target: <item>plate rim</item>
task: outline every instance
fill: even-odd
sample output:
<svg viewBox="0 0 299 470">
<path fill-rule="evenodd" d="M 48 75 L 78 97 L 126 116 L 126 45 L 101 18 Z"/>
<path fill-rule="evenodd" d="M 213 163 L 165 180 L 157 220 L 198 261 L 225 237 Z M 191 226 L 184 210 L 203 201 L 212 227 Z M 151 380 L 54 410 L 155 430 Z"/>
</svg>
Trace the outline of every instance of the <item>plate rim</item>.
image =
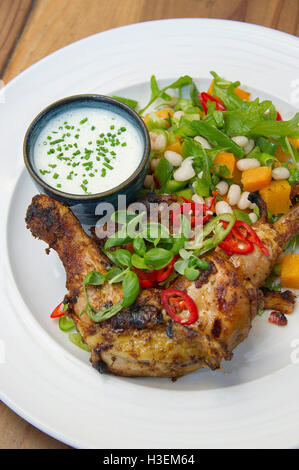
<svg viewBox="0 0 299 470">
<path fill-rule="evenodd" d="M 4 87 L 14 86 L 18 80 L 22 80 L 27 73 L 30 73 L 44 61 L 66 49 L 74 47 L 75 44 L 87 42 L 100 35 L 115 33 L 117 31 L 121 29 L 126 29 L 138 26 L 141 27 L 145 24 L 172 22 L 176 23 L 186 21 L 210 23 L 224 23 L 235 24 L 244 29 L 248 27 L 252 29 L 257 29 L 266 31 L 266 34 L 273 33 L 277 38 L 283 35 L 288 39 L 297 39 L 298 42 L 299 39 L 287 33 L 283 32 L 259 25 L 249 23 L 245 23 L 237 21 L 206 18 L 175 18 L 171 19 L 168 19 L 149 21 L 122 26 L 98 33 L 92 35 L 70 44 L 44 57 L 19 74 Z M 39 429 L 51 436 L 74 447 L 80 447 L 80 443 L 77 442 L 64 435 L 62 435 L 56 430 L 52 430 L 38 420 L 36 420 L 32 414 L 28 413 L 21 407 L 14 403 L 7 397 L 2 398 L 2 393 L 0 390 L 0 395 L 3 402 L 5 403 L 19 415 Z M 62 348 L 59 344 L 58 346 Z M 6 223 L 5 226 L 7 228 Z"/>
</svg>

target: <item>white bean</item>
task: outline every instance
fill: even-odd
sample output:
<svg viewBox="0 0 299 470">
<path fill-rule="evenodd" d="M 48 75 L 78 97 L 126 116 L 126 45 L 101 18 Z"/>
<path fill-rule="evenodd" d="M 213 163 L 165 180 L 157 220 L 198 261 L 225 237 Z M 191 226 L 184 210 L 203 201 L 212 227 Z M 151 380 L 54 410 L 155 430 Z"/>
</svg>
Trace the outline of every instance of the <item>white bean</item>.
<svg viewBox="0 0 299 470">
<path fill-rule="evenodd" d="M 151 149 L 155 151 L 162 151 L 166 144 L 166 138 L 164 134 L 162 134 L 154 132 L 150 132 L 149 135 L 150 135 L 151 145 Z"/>
<path fill-rule="evenodd" d="M 200 196 L 196 194 L 195 193 L 192 197 L 192 199 L 195 203 L 202 204 L 204 203 L 204 201 L 203 197 Z"/>
<path fill-rule="evenodd" d="M 168 150 L 164 153 L 164 157 L 168 160 L 171 165 L 176 166 L 174 167 L 180 166 L 183 160 L 182 156 L 178 153 L 170 150 Z"/>
<path fill-rule="evenodd" d="M 245 136 L 234 136 L 236 137 L 232 137 L 232 140 L 238 145 L 243 148 L 247 146 L 249 142 L 249 139 Z"/>
<path fill-rule="evenodd" d="M 156 169 L 160 159 L 158 158 L 153 158 L 151 161 L 150 166 L 152 171 L 154 172 Z"/>
<path fill-rule="evenodd" d="M 255 145 L 255 141 L 253 139 L 249 139 L 249 143 L 244 147 L 245 154 L 248 155 L 253 149 Z"/>
<path fill-rule="evenodd" d="M 238 208 L 242 210 L 248 209 L 250 205 L 250 201 L 248 199 L 249 192 L 246 191 L 242 193 L 238 203 Z"/>
<path fill-rule="evenodd" d="M 232 184 L 229 189 L 227 197 L 228 197 L 228 201 L 231 206 L 238 204 L 241 194 L 241 190 L 240 186 L 236 184 Z"/>
<path fill-rule="evenodd" d="M 237 161 L 236 165 L 237 167 L 240 171 L 244 171 L 248 169 L 254 168 L 258 168 L 260 166 L 260 162 L 257 159 L 253 158 L 245 158 Z"/>
<path fill-rule="evenodd" d="M 144 182 L 144 187 L 148 189 L 150 189 L 154 187 L 154 180 L 152 175 L 146 175 Z"/>
<path fill-rule="evenodd" d="M 288 179 L 290 175 L 290 173 L 288 169 L 284 167 L 278 167 L 272 170 L 272 176 L 274 180 L 281 180 Z"/>
<path fill-rule="evenodd" d="M 251 202 L 250 201 L 249 209 L 254 210 L 256 208 L 256 204 Z"/>
<path fill-rule="evenodd" d="M 183 117 L 185 115 L 184 111 L 183 111 L 179 110 L 181 111 L 176 111 L 173 116 L 173 118 L 178 119 L 176 120 L 180 120 L 182 116 Z"/>
<path fill-rule="evenodd" d="M 217 216 L 218 215 L 225 214 L 223 213 L 228 213 L 233 214 L 233 210 L 232 209 L 228 203 L 224 201 L 219 201 L 218 203 L 217 201 L 215 208 Z"/>
<path fill-rule="evenodd" d="M 229 185 L 228 184 L 226 181 L 220 181 L 216 186 L 217 192 L 218 190 L 219 195 L 223 196 L 224 195 L 228 192 Z"/>
<path fill-rule="evenodd" d="M 192 165 L 193 157 L 189 157 L 184 160 L 183 161 L 180 167 L 175 171 L 173 176 L 176 181 L 186 181 L 190 179 L 195 176 L 195 172 Z"/>
<path fill-rule="evenodd" d="M 204 138 L 200 136 L 196 136 L 195 138 L 194 136 L 194 140 L 199 143 L 200 143 L 203 148 L 206 149 L 210 149 L 211 147 L 208 141 Z"/>
<path fill-rule="evenodd" d="M 254 223 L 258 220 L 258 216 L 253 212 L 251 212 L 250 214 L 249 212 L 249 217 L 252 222 L 253 223 Z"/>
</svg>

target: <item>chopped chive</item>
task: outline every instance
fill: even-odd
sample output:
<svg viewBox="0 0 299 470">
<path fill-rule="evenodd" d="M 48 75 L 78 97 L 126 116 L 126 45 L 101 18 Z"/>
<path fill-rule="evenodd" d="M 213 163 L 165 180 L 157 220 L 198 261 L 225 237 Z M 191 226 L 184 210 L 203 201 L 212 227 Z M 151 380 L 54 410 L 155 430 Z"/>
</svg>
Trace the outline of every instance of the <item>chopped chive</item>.
<svg viewBox="0 0 299 470">
<path fill-rule="evenodd" d="M 80 124 L 85 124 L 83 123 L 87 122 L 88 118 L 87 117 L 85 118 L 80 121 Z"/>
<path fill-rule="evenodd" d="M 65 141 L 62 139 L 58 139 L 54 141 L 52 141 L 51 140 L 50 145 L 55 145 L 56 144 Z"/>
<path fill-rule="evenodd" d="M 108 169 L 113 170 L 113 167 L 107 163 L 105 162 L 104 161 L 103 166 L 106 166 Z"/>
</svg>

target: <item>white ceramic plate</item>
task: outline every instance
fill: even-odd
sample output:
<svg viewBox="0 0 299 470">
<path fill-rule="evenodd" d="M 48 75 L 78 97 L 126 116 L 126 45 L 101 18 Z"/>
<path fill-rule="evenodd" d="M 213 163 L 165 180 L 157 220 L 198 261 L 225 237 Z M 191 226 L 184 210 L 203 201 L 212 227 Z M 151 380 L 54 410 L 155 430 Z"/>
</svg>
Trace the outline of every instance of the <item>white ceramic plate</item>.
<svg viewBox="0 0 299 470">
<path fill-rule="evenodd" d="M 219 20 L 183 19 L 143 23 L 108 31 L 80 41 L 53 54 L 34 65 L 8 84 L 2 93 L 0 108 L 1 135 L 0 144 L 1 167 L 0 204 L 1 267 L 0 290 L 0 379 L 1 399 L 23 417 L 47 433 L 75 447 L 123 448 L 295 447 L 299 445 L 299 409 L 298 405 L 299 371 L 299 311 L 290 317 L 288 328 L 279 328 L 269 324 L 266 316 L 256 318 L 250 338 L 237 348 L 233 361 L 222 364 L 224 372 L 200 371 L 174 382 L 164 379 L 128 379 L 98 374 L 88 363 L 88 354 L 74 347 L 49 317 L 49 313 L 64 295 L 65 274 L 55 252 L 46 257 L 43 243 L 35 240 L 25 228 L 24 219 L 26 208 L 36 191 L 24 169 L 22 157 L 22 142 L 25 131 L 32 118 L 45 106 L 55 100 L 71 94 L 90 92 L 123 95 L 145 101 L 149 92 L 148 81 L 153 72 L 161 80 L 170 80 L 186 73 L 195 77 L 200 87 L 205 90 L 209 81 L 209 71 L 213 70 L 230 79 L 238 79 L 257 95 L 271 97 L 286 118 L 295 112 L 296 96 L 294 80 L 298 78 L 299 42 L 295 37 L 253 25 Z"/>
</svg>

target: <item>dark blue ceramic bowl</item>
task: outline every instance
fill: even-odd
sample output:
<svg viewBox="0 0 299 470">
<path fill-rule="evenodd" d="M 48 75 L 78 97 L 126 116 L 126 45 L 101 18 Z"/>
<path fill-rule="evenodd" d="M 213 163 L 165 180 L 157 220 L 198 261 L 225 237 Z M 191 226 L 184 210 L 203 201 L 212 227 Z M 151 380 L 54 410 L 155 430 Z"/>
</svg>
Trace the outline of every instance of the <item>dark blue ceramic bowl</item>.
<svg viewBox="0 0 299 470">
<path fill-rule="evenodd" d="M 117 208 L 118 195 L 125 195 L 128 203 L 132 202 L 136 197 L 142 188 L 144 179 L 149 165 L 150 155 L 150 142 L 147 129 L 143 121 L 135 111 L 125 104 L 108 96 L 87 94 L 68 97 L 55 102 L 43 110 L 33 121 L 30 125 L 25 136 L 23 148 L 25 165 L 37 186 L 39 191 L 48 195 L 68 205 L 82 224 L 90 225 L 94 225 L 100 217 L 96 213 L 96 208 L 99 203 L 109 203 Z M 98 108 L 112 111 L 120 115 L 132 123 L 140 134 L 144 147 L 141 161 L 138 167 L 132 175 L 125 181 L 113 189 L 100 193 L 89 195 L 77 195 L 66 193 L 50 186 L 44 181 L 40 177 L 34 166 L 34 157 L 33 153 L 36 141 L 41 131 L 50 119 L 63 112 L 71 109 L 85 107 Z"/>
</svg>

